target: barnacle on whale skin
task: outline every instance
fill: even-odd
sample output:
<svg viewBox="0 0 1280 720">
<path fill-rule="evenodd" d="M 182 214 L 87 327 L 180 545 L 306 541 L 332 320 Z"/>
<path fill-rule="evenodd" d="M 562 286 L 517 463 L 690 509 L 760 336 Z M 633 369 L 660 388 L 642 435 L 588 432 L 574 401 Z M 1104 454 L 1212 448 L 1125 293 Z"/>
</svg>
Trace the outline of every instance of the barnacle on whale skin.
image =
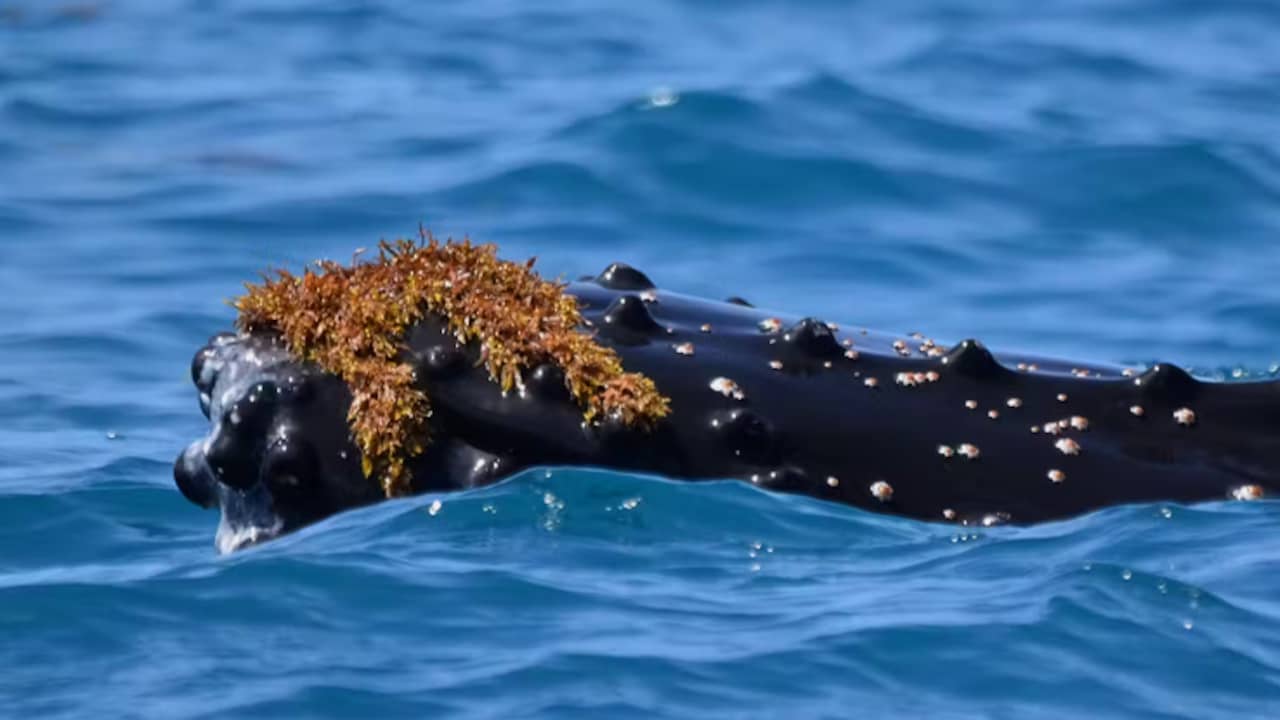
<svg viewBox="0 0 1280 720">
<path fill-rule="evenodd" d="M 291 352 L 346 381 L 353 395 L 347 419 L 367 477 L 379 476 L 387 497 L 410 493 L 406 461 L 425 452 L 429 444 L 430 398 L 417 384 L 414 369 L 405 359 L 405 334 L 429 312 L 442 317 L 460 342 L 477 342 L 490 379 L 506 391 L 522 386 L 521 372 L 549 361 L 563 369 L 566 386 L 588 422 L 611 416 L 630 426 L 648 428 L 669 413 L 669 401 L 645 375 L 625 372 L 616 353 L 585 332 L 578 304 L 561 283 L 544 280 L 533 271 L 534 259 L 521 263 L 498 259 L 496 245 L 439 240 L 422 230 L 418 240 L 381 241 L 376 260 L 348 265 L 323 260 L 295 275 L 284 269 L 263 277 L 261 284 L 246 283 L 246 293 L 235 300 L 239 330 L 278 332 Z"/>
</svg>

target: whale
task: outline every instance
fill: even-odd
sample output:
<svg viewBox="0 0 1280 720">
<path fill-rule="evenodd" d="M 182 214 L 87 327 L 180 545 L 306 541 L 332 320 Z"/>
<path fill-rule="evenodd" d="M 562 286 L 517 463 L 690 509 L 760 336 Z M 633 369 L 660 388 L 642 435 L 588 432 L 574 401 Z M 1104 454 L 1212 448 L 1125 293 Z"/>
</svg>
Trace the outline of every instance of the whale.
<svg viewBox="0 0 1280 720">
<path fill-rule="evenodd" d="M 428 313 L 407 331 L 402 353 L 431 399 L 431 446 L 408 463 L 409 494 L 459 491 L 490 485 L 534 466 L 580 466 L 642 472 L 688 481 L 735 479 L 772 491 L 799 494 L 914 520 L 980 527 L 1053 521 L 1120 504 L 1151 502 L 1249 501 L 1280 496 L 1280 383 L 1205 381 L 1168 362 L 1140 368 L 991 351 L 975 338 L 945 345 L 917 332 L 901 334 L 756 308 L 744 299 L 709 300 L 660 289 L 644 272 L 616 262 L 600 273 L 565 285 L 581 310 L 583 330 L 617 353 L 626 369 L 647 375 L 670 402 L 670 412 L 651 427 L 632 427 L 609 417 L 588 423 L 566 389 L 563 371 L 551 362 L 528 368 L 517 391 L 493 383 L 481 363 L 482 347 L 459 339 L 442 318 Z M 387 497 L 367 476 L 347 421 L 353 394 L 343 379 L 293 354 L 277 332 L 220 332 L 195 354 L 190 371 L 210 432 L 181 451 L 173 469 L 176 486 L 191 503 L 222 513 L 214 545 L 227 553 L 279 536 L 346 510 L 382 501 Z"/>
</svg>

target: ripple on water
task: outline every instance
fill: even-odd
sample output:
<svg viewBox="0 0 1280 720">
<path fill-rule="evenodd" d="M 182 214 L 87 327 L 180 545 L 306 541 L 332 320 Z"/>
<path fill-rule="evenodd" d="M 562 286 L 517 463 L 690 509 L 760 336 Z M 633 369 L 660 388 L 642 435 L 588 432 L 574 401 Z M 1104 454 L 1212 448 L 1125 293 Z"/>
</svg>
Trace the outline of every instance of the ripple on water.
<svg viewBox="0 0 1280 720">
<path fill-rule="evenodd" d="M 76 637 L 92 671 L 102 650 L 150 662 L 110 671 L 114 696 L 141 702 L 232 673 L 274 679 L 279 695 L 268 702 L 251 693 L 219 697 L 217 707 L 309 708 L 311 694 L 295 680 L 311 673 L 354 673 L 356 687 L 393 705 L 431 699 L 463 708 L 492 693 L 497 707 L 563 703 L 571 686 L 626 714 L 786 700 L 820 713 L 854 700 L 882 713 L 907 704 L 923 711 L 967 702 L 1011 712 L 1042 712 L 1046 696 L 1064 713 L 1109 703 L 1115 716 L 1228 708 L 1250 714 L 1274 698 L 1264 677 L 1280 665 L 1277 611 L 1266 582 L 1243 586 L 1223 581 L 1269 568 L 1274 548 L 1234 549 L 1230 568 L 1213 567 L 1223 548 L 1201 548 L 1275 523 L 1275 504 L 1123 507 L 1048 526 L 975 531 L 959 544 L 953 527 L 896 520 L 802 498 L 775 496 L 738 483 L 685 484 L 615 473 L 557 470 L 527 472 L 510 483 L 464 494 L 394 501 L 339 516 L 274 543 L 218 560 L 207 551 L 211 526 L 196 521 L 159 544 L 146 528 L 185 513 L 169 492 L 143 487 L 78 492 L 65 501 L 34 494 L 5 501 L 6 526 L 50 542 L 46 555 L 0 575 L 0 595 L 13 618 L 41 619 L 13 636 L 21 646 L 50 618 Z M 674 705 L 663 690 L 678 676 L 688 704 Z M 54 675 L 67 681 L 80 675 L 65 666 Z M 200 661 L 188 659 L 190 642 L 200 643 Z M 61 518 L 56 525 L 32 525 L 40 516 Z M 18 676 L 42 681 L 22 667 Z M 1206 681 L 1203 662 L 1216 668 Z"/>
</svg>

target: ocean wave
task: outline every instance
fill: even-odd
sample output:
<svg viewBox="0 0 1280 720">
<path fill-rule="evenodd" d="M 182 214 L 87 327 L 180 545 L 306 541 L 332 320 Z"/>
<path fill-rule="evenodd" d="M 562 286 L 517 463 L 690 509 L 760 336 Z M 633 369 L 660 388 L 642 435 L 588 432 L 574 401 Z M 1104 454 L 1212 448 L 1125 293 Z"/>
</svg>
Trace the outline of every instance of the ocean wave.
<svg viewBox="0 0 1280 720">
<path fill-rule="evenodd" d="M 147 533 L 181 511 L 156 488 L 95 489 L 73 513 L 57 513 L 47 497 L 7 498 L 5 515 L 30 538 L 36 516 L 63 516 L 43 537 L 72 532 L 116 551 L 90 553 L 54 568 L 46 560 L 0 573 L 0 597 L 9 618 L 58 617 L 64 631 L 108 639 L 128 661 L 112 671 L 93 662 L 74 674 L 83 688 L 132 707 L 158 709 L 151 698 L 184 694 L 179 716 L 267 708 L 304 713 L 323 692 L 301 678 L 318 673 L 380 707 L 419 706 L 425 697 L 464 716 L 489 717 L 520 705 L 532 714 L 610 710 L 625 716 L 686 714 L 695 706 L 728 718 L 741 703 L 788 703 L 817 715 L 855 701 L 870 712 L 896 712 L 906 691 L 921 712 L 977 702 L 987 711 L 1044 712 L 1044 697 L 1069 686 L 1119 715 L 1230 708 L 1252 715 L 1274 698 L 1279 612 L 1266 582 L 1241 583 L 1272 568 L 1277 545 L 1261 539 L 1279 517 L 1280 505 L 1133 506 L 1039 527 L 973 530 L 883 517 L 806 498 L 770 494 L 736 482 L 681 483 L 620 473 L 550 468 L 478 491 L 393 501 L 338 516 L 277 541 L 224 558 L 213 558 L 207 532 Z M 231 695 L 190 694 L 202 679 L 247 675 L 260 677 L 259 690 Z M 1072 712 L 1074 694 L 1057 695 L 1052 712 Z M 667 694 L 674 681 L 690 696 L 674 705 Z M 20 647 L 36 631 L 29 625 L 15 636 Z M 1180 677 L 1181 692 L 1169 695 L 1169 678 Z M 625 677 L 637 695 L 616 694 Z M 192 641 L 201 647 L 198 663 L 188 656 Z"/>
</svg>

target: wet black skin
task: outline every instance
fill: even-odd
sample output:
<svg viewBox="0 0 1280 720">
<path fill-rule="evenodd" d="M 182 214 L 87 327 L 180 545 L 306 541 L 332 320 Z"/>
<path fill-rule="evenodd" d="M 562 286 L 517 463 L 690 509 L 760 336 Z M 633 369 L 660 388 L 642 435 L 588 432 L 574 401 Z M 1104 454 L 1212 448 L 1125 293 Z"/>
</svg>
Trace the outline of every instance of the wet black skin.
<svg viewBox="0 0 1280 720">
<path fill-rule="evenodd" d="M 931 357 L 925 340 L 767 313 L 739 300 L 716 302 L 660 291 L 638 270 L 615 264 L 599 276 L 570 285 L 599 341 L 617 350 L 627 370 L 645 373 L 671 401 L 671 415 L 648 432 L 608 421 L 587 427 L 554 365 L 527 371 L 522 392 L 503 393 L 476 364 L 476 348 L 460 346 L 435 318 L 422 322 L 409 333 L 407 354 L 432 402 L 432 445 L 412 466 L 414 492 L 458 490 L 494 483 L 521 469 L 539 465 L 583 465 L 651 472 L 684 479 L 738 478 L 776 491 L 800 493 L 880 512 L 933 521 L 978 524 L 1041 522 L 1118 504 L 1161 500 L 1189 502 L 1230 498 L 1252 485 L 1269 497 L 1280 495 L 1280 383 L 1214 383 L 1197 380 L 1170 364 L 1135 373 L 1115 367 L 992 354 L 977 341 L 964 341 Z M 350 396 L 341 380 L 291 358 L 274 336 L 223 334 L 197 353 L 192 370 L 212 432 L 186 449 L 174 467 L 178 487 L 194 503 L 223 511 L 217 545 L 226 552 L 383 498 L 375 484 L 364 477 L 345 422 Z M 1088 426 L 1046 433 L 1043 425 L 1077 416 Z M 742 400 L 710 388 L 717 376 L 735 381 Z M 978 448 L 978 458 L 939 454 L 941 444 L 956 449 L 966 443 Z M 898 373 L 936 373 L 936 380 L 900 385 Z M 1054 443 L 1068 437 L 1080 445 L 1079 455 L 1065 455 Z M 1173 415 L 1182 407 L 1194 411 L 1194 424 L 1180 424 Z M 888 483 L 892 496 L 871 491 L 876 482 Z M 1065 474 L 1059 483 L 1048 478 L 1050 469 Z M 779 317 L 779 330 L 762 322 Z M 691 342 L 692 355 L 675 351 Z"/>
</svg>

